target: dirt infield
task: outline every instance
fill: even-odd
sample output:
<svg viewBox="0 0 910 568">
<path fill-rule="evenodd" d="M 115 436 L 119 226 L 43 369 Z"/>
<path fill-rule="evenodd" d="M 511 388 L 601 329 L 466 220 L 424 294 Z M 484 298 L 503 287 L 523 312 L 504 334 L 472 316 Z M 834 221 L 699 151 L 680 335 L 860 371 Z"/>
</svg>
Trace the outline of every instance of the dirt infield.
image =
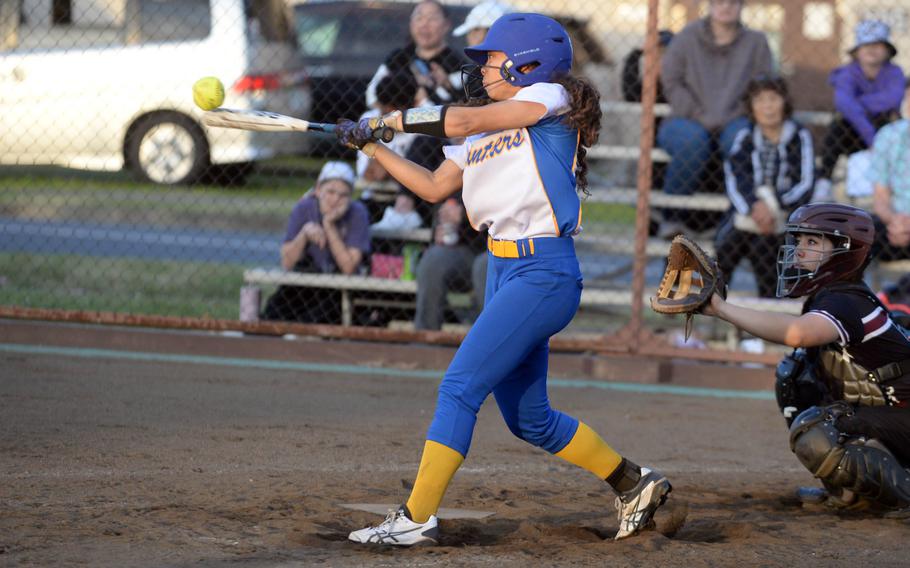
<svg viewBox="0 0 910 568">
<path fill-rule="evenodd" d="M 0 354 L 0 565 L 181 566 L 525 565 L 696 566 L 759 565 L 905 565 L 908 524 L 862 515 L 837 516 L 823 510 L 803 508 L 791 497 L 795 486 L 814 482 L 788 450 L 783 424 L 772 401 L 615 392 L 592 387 L 551 389 L 554 405 L 585 420 L 632 460 L 661 467 L 675 485 L 668 507 L 658 515 L 658 530 L 616 543 L 612 493 L 603 482 L 517 440 L 507 432 L 493 403 L 482 408 L 471 454 L 453 482 L 442 506 L 496 511 L 495 516 L 479 521 L 442 521 L 442 546 L 410 550 L 369 549 L 346 542 L 347 532 L 381 518 L 340 508 L 340 502 L 398 503 L 407 497 L 434 402 L 436 382 L 430 378 L 274 369 L 233 364 L 118 359 L 91 352 L 30 352 L 12 347 Z"/>
</svg>

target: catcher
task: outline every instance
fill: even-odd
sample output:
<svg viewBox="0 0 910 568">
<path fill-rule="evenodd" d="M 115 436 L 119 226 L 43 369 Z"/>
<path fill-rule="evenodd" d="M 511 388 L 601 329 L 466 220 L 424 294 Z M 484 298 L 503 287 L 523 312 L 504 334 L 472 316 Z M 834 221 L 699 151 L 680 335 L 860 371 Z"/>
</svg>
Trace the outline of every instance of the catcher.
<svg viewBox="0 0 910 568">
<path fill-rule="evenodd" d="M 727 302 L 717 288 L 723 285 L 715 281 L 716 265 L 702 250 L 677 255 L 675 267 L 672 257 L 659 296 L 651 302 L 656 311 L 667 313 L 701 313 L 724 320 L 757 337 L 796 349 L 778 365 L 776 387 L 777 401 L 790 428 L 790 447 L 802 464 L 820 479 L 825 489 L 801 488 L 797 493 L 804 502 L 824 503 L 834 508 L 863 508 L 867 506 L 901 510 L 890 515 L 909 516 L 910 509 L 910 342 L 878 298 L 862 281 L 874 238 L 873 219 L 864 211 L 847 205 L 821 203 L 802 206 L 790 215 L 785 231 L 785 244 L 779 247 L 777 297 L 806 298 L 801 316 L 746 309 Z M 704 277 L 697 293 L 680 284 L 694 281 L 693 270 Z M 675 281 L 679 282 L 675 296 L 667 290 Z"/>
</svg>

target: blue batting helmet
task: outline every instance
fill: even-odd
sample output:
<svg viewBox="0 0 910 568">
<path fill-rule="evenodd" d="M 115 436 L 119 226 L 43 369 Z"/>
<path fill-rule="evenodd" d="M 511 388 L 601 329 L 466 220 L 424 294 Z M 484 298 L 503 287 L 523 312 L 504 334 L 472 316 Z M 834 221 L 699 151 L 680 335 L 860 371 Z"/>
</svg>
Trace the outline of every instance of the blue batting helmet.
<svg viewBox="0 0 910 568">
<path fill-rule="evenodd" d="M 464 50 L 469 58 L 480 65 L 486 65 L 488 51 L 503 51 L 507 56 L 507 61 L 501 66 L 500 72 L 504 80 L 511 84 L 522 87 L 541 82 L 549 82 L 568 74 L 571 68 L 573 59 L 573 50 L 570 39 L 565 29 L 556 21 L 549 17 L 533 13 L 514 13 L 501 16 L 491 26 L 483 42 Z M 522 73 L 519 69 L 530 64 L 537 64 L 534 68 Z"/>
</svg>

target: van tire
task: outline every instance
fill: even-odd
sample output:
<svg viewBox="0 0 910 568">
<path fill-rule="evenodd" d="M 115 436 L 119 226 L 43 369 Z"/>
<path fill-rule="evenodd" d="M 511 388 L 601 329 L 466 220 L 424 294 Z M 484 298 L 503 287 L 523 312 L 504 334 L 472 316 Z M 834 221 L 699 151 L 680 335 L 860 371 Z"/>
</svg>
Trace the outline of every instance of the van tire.
<svg viewBox="0 0 910 568">
<path fill-rule="evenodd" d="M 166 185 L 190 184 L 196 182 L 209 166 L 209 148 L 207 140 L 201 128 L 188 116 L 175 112 L 159 112 L 144 117 L 135 123 L 128 132 L 126 143 L 126 157 L 128 166 L 140 180 Z"/>
</svg>

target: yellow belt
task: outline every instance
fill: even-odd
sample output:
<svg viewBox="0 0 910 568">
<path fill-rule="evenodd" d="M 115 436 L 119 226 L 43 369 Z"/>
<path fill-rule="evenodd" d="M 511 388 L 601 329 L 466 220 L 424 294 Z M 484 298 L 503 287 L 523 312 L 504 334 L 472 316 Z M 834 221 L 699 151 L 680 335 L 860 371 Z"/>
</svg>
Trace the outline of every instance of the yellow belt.
<svg viewBox="0 0 910 568">
<path fill-rule="evenodd" d="M 494 257 L 505 258 L 519 258 L 527 256 L 533 256 L 534 252 L 534 238 L 522 239 L 518 241 L 498 240 L 488 237 L 488 249 Z"/>
</svg>

